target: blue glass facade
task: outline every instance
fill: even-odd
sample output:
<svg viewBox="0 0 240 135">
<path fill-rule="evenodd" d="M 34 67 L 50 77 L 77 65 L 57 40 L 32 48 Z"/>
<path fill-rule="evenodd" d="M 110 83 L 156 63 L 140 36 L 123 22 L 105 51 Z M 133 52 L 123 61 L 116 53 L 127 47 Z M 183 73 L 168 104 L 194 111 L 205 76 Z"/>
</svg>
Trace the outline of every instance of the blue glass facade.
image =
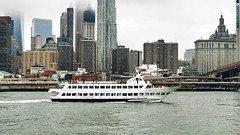
<svg viewBox="0 0 240 135">
<path fill-rule="evenodd" d="M 40 35 L 42 38 L 42 46 L 46 43 L 46 39 L 50 37 L 52 37 L 52 20 L 42 19 L 35 19 L 37 18 L 33 19 L 32 24 L 32 37 L 34 37 L 38 35 Z"/>
</svg>

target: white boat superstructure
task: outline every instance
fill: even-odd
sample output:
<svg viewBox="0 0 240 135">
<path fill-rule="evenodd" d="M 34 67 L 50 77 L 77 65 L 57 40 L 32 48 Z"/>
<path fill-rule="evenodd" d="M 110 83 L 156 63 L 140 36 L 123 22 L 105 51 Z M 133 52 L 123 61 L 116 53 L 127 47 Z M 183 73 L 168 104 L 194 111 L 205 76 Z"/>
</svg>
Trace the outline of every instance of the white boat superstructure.
<svg viewBox="0 0 240 135">
<path fill-rule="evenodd" d="M 143 78 L 138 74 L 136 76 L 128 80 L 126 84 L 118 84 L 113 82 L 109 83 L 105 82 L 85 83 L 67 84 L 66 83 L 62 89 L 51 89 L 48 91 L 52 93 L 51 99 L 54 103 L 54 101 L 63 102 L 144 102 L 153 101 L 157 100 L 160 101 L 172 92 L 176 90 L 179 87 L 165 87 L 157 88 L 153 87 L 151 83 L 149 82 L 145 82 Z"/>
</svg>

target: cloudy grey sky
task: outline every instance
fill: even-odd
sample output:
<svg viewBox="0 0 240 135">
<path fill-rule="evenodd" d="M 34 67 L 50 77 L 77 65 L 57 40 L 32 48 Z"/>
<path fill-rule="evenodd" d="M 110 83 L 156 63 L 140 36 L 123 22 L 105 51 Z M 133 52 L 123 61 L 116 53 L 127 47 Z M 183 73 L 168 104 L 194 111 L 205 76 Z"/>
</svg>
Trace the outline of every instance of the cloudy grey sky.
<svg viewBox="0 0 240 135">
<path fill-rule="evenodd" d="M 222 12 L 225 20 L 225 24 L 230 33 L 235 33 L 236 9 L 235 0 L 116 0 L 117 14 L 118 40 L 119 44 L 135 50 L 143 50 L 143 46 L 144 42 L 151 42 L 159 39 L 163 39 L 167 42 L 177 42 L 179 45 L 179 59 L 183 59 L 183 55 L 186 49 L 194 48 L 194 41 L 201 38 L 206 39 L 217 29 L 219 18 Z M 60 18 L 61 13 L 66 11 L 66 10 L 71 4 L 75 5 L 76 0 L 4 0 L 0 0 L 0 15 L 5 15 L 3 13 L 15 11 L 24 13 L 24 31 L 25 41 L 24 50 L 30 49 L 30 42 L 32 19 L 36 18 L 53 19 L 53 34 L 59 36 Z M 79 2 L 83 5 L 87 5 L 88 1 L 90 1 L 94 9 L 97 10 L 97 0 L 77 0 Z"/>
</svg>

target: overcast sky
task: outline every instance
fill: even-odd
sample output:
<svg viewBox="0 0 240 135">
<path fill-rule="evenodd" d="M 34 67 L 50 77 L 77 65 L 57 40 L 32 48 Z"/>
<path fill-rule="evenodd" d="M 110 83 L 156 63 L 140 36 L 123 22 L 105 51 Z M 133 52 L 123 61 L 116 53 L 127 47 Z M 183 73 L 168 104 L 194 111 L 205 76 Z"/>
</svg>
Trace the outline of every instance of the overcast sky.
<svg viewBox="0 0 240 135">
<path fill-rule="evenodd" d="M 225 20 L 225 24 L 231 34 L 235 34 L 236 27 L 235 23 L 236 19 L 236 0 L 116 0 L 117 14 L 118 42 L 119 45 L 124 45 L 130 49 L 139 50 L 143 50 L 143 46 L 144 42 L 149 42 L 156 41 L 159 39 L 163 39 L 167 42 L 177 42 L 179 45 L 179 59 L 183 59 L 185 50 L 187 49 L 194 48 L 194 41 L 201 38 L 208 39 L 212 33 L 214 33 L 219 23 L 219 19 L 222 11 Z M 52 19 L 53 23 L 53 32 L 57 37 L 59 36 L 60 18 L 61 13 L 66 11 L 72 2 L 74 7 L 76 0 L 4 0 L 0 0 L 0 15 L 4 15 L 6 13 L 15 11 L 24 13 L 24 31 L 25 41 L 24 50 L 30 49 L 30 43 L 32 20 L 34 18 Z M 89 1 L 97 12 L 97 0 L 77 0 L 83 5 L 87 5 Z"/>
</svg>

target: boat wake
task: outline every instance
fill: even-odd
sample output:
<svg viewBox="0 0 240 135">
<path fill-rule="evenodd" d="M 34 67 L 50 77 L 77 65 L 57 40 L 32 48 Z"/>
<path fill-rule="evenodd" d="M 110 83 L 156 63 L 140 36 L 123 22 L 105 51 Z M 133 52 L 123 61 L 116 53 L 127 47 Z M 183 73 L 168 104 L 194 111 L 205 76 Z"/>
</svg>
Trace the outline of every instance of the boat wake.
<svg viewBox="0 0 240 135">
<path fill-rule="evenodd" d="M 5 104 L 10 103 L 33 103 L 46 102 L 51 102 L 51 100 L 43 99 L 37 99 L 35 100 L 24 100 L 10 101 L 0 101 L 0 103 L 7 103 Z"/>
</svg>

